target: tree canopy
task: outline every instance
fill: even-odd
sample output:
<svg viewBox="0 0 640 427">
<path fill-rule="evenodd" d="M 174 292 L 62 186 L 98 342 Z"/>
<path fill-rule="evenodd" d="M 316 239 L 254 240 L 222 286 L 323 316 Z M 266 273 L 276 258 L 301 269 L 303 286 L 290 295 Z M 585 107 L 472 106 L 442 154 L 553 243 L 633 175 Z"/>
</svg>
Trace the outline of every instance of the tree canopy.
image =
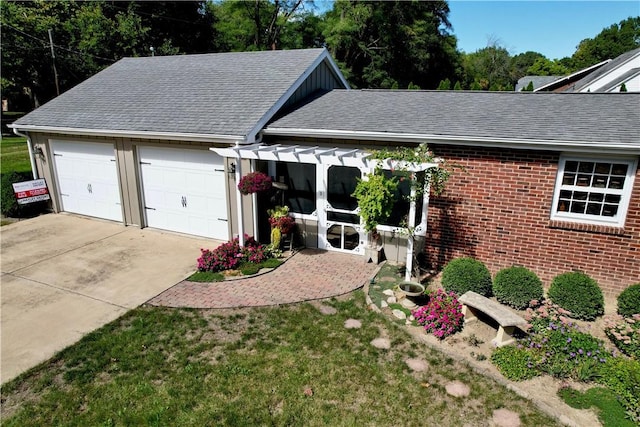
<svg viewBox="0 0 640 427">
<path fill-rule="evenodd" d="M 640 45 L 640 17 L 632 17 L 606 28 L 592 39 L 582 40 L 572 57 L 552 61 L 536 51 L 511 56 L 507 49 L 495 42 L 472 53 L 460 52 L 449 21 L 449 7 L 445 0 L 423 1 L 381 1 L 337 0 L 327 12 L 318 15 L 312 0 L 122 1 L 33 0 L 4 2 L 0 11 L 2 31 L 2 97 L 11 99 L 13 109 L 31 109 L 55 96 L 56 88 L 49 35 L 51 31 L 60 91 L 65 91 L 123 57 L 234 51 L 328 47 L 352 86 L 362 88 L 512 90 L 517 80 L 525 75 L 561 75 L 615 57 Z"/>
</svg>

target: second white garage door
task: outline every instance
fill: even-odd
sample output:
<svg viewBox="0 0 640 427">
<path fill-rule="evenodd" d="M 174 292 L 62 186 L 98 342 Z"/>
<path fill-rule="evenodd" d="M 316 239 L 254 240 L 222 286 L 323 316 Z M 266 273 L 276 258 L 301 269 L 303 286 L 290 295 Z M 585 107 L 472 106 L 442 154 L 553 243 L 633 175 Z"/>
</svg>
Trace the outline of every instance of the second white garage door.
<svg viewBox="0 0 640 427">
<path fill-rule="evenodd" d="M 162 229 L 212 238 L 228 241 L 228 231 L 225 175 L 222 157 L 210 151 L 144 147 L 139 147 L 138 151 L 139 157 L 147 226 Z"/>
</svg>

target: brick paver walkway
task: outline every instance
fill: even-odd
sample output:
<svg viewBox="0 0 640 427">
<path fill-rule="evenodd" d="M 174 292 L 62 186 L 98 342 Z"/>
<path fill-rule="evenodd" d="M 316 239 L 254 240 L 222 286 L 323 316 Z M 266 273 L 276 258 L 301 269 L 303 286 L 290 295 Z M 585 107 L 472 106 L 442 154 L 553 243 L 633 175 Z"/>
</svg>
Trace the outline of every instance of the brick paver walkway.
<svg viewBox="0 0 640 427">
<path fill-rule="evenodd" d="M 306 249 L 295 254 L 277 269 L 265 274 L 244 279 L 212 283 L 202 283 L 183 281 L 148 301 L 149 304 L 157 306 L 203 308 L 232 308 L 254 306 L 267 306 L 327 298 L 347 293 L 361 287 L 377 273 L 379 266 L 372 263 L 364 263 L 363 257 L 354 255 L 310 249 Z"/>
</svg>

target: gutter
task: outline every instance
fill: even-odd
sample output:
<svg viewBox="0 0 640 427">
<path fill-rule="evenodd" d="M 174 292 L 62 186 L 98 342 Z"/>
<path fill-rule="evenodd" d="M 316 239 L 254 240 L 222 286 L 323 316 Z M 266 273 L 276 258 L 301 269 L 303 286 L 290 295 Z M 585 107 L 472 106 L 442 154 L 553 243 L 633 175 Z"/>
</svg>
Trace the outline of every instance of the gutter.
<svg viewBox="0 0 640 427">
<path fill-rule="evenodd" d="M 77 128 L 27 125 L 17 125 L 13 124 L 8 126 L 16 132 L 17 130 L 26 131 L 64 134 L 86 136 L 123 137 L 149 139 L 172 140 L 184 140 L 198 142 L 202 142 L 227 143 L 246 140 L 246 136 L 205 134 L 141 131 L 114 130 Z"/>
<path fill-rule="evenodd" d="M 38 175 L 35 160 L 35 155 L 32 144 L 30 136 L 26 133 L 20 133 L 17 128 L 10 125 L 13 129 L 14 134 L 21 136 L 26 138 L 28 148 L 30 163 L 32 171 L 32 175 L 34 180 L 39 178 Z"/>
<path fill-rule="evenodd" d="M 388 142 L 433 143 L 505 148 L 558 151 L 573 151 L 584 152 L 585 150 L 597 152 L 638 155 L 640 154 L 640 142 L 623 143 L 583 142 L 564 140 L 497 138 L 455 135 L 419 134 L 384 132 L 335 130 L 318 129 L 284 128 L 268 128 L 261 131 L 265 135 L 292 137 L 309 137 L 358 140 L 370 140 Z"/>
</svg>

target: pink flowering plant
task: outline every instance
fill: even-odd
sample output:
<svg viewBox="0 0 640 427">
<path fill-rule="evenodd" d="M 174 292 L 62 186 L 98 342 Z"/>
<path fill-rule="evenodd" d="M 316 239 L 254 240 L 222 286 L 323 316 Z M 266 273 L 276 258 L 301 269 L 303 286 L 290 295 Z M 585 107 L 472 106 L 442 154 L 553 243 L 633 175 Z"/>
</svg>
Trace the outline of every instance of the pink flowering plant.
<svg viewBox="0 0 640 427">
<path fill-rule="evenodd" d="M 640 360 L 640 314 L 635 314 L 630 317 L 624 317 L 618 314 L 606 316 L 604 320 L 605 333 L 609 338 L 622 352 L 635 359 Z"/>
<path fill-rule="evenodd" d="M 261 172 L 251 172 L 240 179 L 238 186 L 238 188 L 243 195 L 246 195 L 268 190 L 272 188 L 272 179 L 267 175 Z"/>
<path fill-rule="evenodd" d="M 201 257 L 197 259 L 198 271 L 205 271 L 216 272 L 226 270 L 236 269 L 242 262 L 260 263 L 269 257 L 268 251 L 266 250 L 265 246 L 260 244 L 252 237 L 245 235 L 245 247 L 240 247 L 238 237 L 229 242 L 224 243 L 213 250 L 205 249 L 201 249 Z"/>
<path fill-rule="evenodd" d="M 427 304 L 413 311 L 412 313 L 417 323 L 423 326 L 426 331 L 432 334 L 439 339 L 443 339 L 462 329 L 463 321 L 462 306 L 456 297 L 455 293 L 446 291 L 442 289 L 438 289 L 429 293 L 429 300 Z"/>
<path fill-rule="evenodd" d="M 538 300 L 533 300 L 529 302 L 530 307 L 526 311 L 524 317 L 528 322 L 526 327 L 528 331 L 539 332 L 548 329 L 549 324 L 569 326 L 573 325 L 574 323 L 569 317 L 572 313 L 569 311 L 564 309 L 548 300 L 543 301 L 542 303 Z"/>
</svg>

